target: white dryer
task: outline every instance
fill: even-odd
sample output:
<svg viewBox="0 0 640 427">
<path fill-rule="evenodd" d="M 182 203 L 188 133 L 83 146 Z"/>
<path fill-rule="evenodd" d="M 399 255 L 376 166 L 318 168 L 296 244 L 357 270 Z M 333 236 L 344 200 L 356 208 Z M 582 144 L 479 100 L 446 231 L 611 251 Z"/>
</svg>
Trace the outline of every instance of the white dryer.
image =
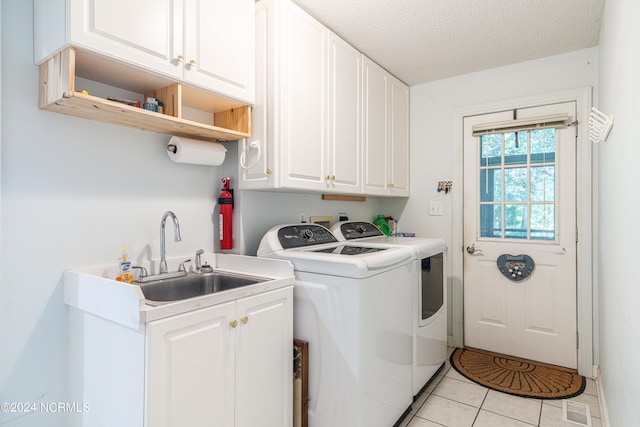
<svg viewBox="0 0 640 427">
<path fill-rule="evenodd" d="M 345 221 L 336 223 L 331 230 L 338 240 L 361 246 L 405 247 L 412 250 L 413 257 L 412 280 L 414 306 L 413 325 L 414 352 L 413 357 L 413 393 L 416 397 L 444 364 L 447 356 L 447 337 L 446 262 L 447 250 L 446 243 L 441 239 L 394 236 L 386 236 L 372 223 L 360 221 Z"/>
<path fill-rule="evenodd" d="M 412 254 L 408 248 L 348 245 L 338 242 L 329 230 L 322 226 L 313 224 L 295 224 L 272 227 L 262 238 L 257 256 L 289 260 L 293 265 L 296 280 L 294 286 L 294 337 L 309 342 L 309 427 L 391 427 L 407 413 L 412 402 L 412 359 L 413 355 L 412 318 L 413 311 L 411 282 Z"/>
</svg>

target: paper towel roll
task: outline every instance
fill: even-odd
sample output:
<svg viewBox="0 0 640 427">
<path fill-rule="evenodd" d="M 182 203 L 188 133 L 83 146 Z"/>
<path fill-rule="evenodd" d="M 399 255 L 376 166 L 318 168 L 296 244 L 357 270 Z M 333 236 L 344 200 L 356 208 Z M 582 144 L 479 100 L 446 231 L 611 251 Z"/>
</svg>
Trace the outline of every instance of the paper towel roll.
<svg viewBox="0 0 640 427">
<path fill-rule="evenodd" d="M 227 149 L 220 143 L 203 141 L 180 137 L 173 136 L 170 140 L 167 146 L 167 154 L 172 161 L 179 163 L 185 163 L 203 165 L 219 166 L 224 162 Z"/>
</svg>

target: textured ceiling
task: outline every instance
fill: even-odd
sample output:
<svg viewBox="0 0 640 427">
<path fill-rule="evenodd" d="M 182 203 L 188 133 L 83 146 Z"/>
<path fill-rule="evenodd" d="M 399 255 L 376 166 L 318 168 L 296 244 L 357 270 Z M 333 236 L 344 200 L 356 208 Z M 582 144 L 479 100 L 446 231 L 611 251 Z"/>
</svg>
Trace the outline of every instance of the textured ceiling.
<svg viewBox="0 0 640 427">
<path fill-rule="evenodd" d="M 359 50 L 409 85 L 440 79 L 596 46 L 598 41 L 604 0 L 293 0 L 300 6 Z"/>
</svg>

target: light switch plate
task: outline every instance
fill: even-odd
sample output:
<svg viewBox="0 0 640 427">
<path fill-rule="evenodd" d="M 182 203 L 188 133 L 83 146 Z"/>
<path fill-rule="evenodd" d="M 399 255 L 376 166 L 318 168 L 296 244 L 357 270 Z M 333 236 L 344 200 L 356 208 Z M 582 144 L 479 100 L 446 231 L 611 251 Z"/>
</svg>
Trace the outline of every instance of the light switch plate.
<svg viewBox="0 0 640 427">
<path fill-rule="evenodd" d="M 432 216 L 442 216 L 443 214 L 443 209 L 442 202 L 437 201 L 433 201 L 429 203 L 429 215 Z"/>
</svg>

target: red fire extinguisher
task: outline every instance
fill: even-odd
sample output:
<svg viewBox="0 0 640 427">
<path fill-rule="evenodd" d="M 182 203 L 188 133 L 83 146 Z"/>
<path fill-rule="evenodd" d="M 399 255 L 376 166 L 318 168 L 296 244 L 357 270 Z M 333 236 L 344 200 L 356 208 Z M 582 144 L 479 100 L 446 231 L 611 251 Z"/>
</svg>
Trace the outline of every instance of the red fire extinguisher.
<svg viewBox="0 0 640 427">
<path fill-rule="evenodd" d="M 233 198 L 232 190 L 230 190 L 230 177 L 226 177 L 222 179 L 223 187 L 218 197 L 219 213 L 220 246 L 220 249 L 233 249 L 232 234 L 232 220 Z"/>
</svg>

